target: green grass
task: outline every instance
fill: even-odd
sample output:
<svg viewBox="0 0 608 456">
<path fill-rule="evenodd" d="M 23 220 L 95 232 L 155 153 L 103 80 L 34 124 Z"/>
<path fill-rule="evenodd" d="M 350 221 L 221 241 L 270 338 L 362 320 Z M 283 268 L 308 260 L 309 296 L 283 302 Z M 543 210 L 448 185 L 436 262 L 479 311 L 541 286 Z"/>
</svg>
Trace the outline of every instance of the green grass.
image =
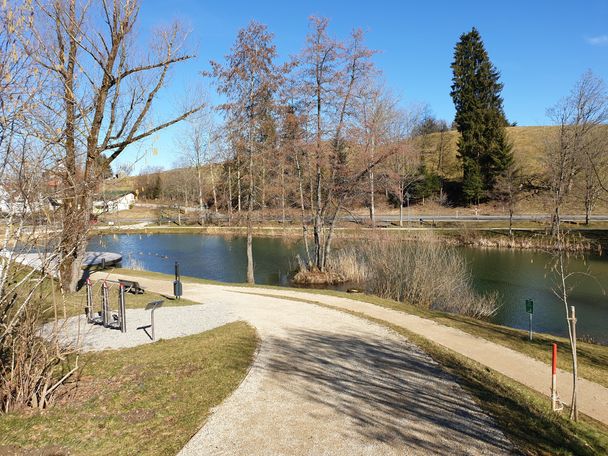
<svg viewBox="0 0 608 456">
<path fill-rule="evenodd" d="M 147 455 L 175 455 L 205 422 L 211 408 L 221 403 L 243 380 L 253 359 L 258 340 L 254 328 L 242 322 L 235 322 L 201 334 L 157 342 L 133 348 L 82 355 L 79 362 L 82 367 L 79 384 L 54 406 L 43 412 L 29 412 L 5 414 L 0 421 L 0 455 L 11 446 L 32 449 L 55 450 L 47 454 L 73 454 L 96 455 L 118 454 Z"/>
</svg>

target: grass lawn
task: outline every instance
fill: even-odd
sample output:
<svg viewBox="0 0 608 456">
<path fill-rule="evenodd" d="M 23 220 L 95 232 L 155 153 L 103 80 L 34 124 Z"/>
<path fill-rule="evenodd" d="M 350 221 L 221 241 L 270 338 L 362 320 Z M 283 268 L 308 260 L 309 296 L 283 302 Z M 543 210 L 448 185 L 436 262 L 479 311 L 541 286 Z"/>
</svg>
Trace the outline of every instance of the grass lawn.
<svg viewBox="0 0 608 456">
<path fill-rule="evenodd" d="M 81 355 L 80 362 L 82 366 L 78 387 L 70 390 L 51 408 L 43 412 L 11 413 L 0 418 L 0 454 L 10 453 L 11 448 L 43 449 L 44 454 L 75 454 L 98 455 L 116 454 L 151 455 L 175 455 L 205 422 L 211 408 L 222 402 L 243 380 L 252 361 L 258 341 L 255 329 L 243 322 L 234 322 L 207 332 L 117 351 L 110 351 Z"/>
</svg>

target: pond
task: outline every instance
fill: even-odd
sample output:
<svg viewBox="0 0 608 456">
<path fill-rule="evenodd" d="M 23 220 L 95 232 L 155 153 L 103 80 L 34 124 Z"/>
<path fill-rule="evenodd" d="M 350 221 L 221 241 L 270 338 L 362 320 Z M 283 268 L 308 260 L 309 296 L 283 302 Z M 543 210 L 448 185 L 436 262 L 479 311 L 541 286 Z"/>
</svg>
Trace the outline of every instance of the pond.
<svg viewBox="0 0 608 456">
<path fill-rule="evenodd" d="M 496 291 L 500 294 L 502 306 L 493 319 L 497 323 L 521 329 L 528 329 L 528 315 L 525 311 L 525 299 L 534 299 L 533 326 L 535 330 L 566 336 L 565 310 L 552 292 L 553 281 L 551 272 L 546 265 L 551 259 L 548 253 L 519 250 L 459 248 L 470 266 L 475 287 L 481 291 Z M 170 274 L 174 273 L 174 262 L 179 261 L 182 275 L 191 276 L 227 282 L 244 282 L 246 275 L 246 238 L 238 236 L 234 237 L 190 234 L 123 234 L 97 236 L 90 241 L 89 250 L 103 250 L 123 254 L 123 267 L 143 269 Z M 570 304 L 576 306 L 578 319 L 577 333 L 602 342 L 608 342 L 608 299 L 603 290 L 608 290 L 608 260 L 606 256 L 587 255 L 583 258 L 570 258 L 569 263 L 571 270 L 592 272 L 593 278 L 580 274 L 575 279 L 575 287 L 570 294 Z M 289 273 L 294 269 L 296 254 L 302 249 L 298 240 L 277 238 L 255 238 L 253 245 L 256 283 L 261 284 L 289 286 Z"/>
</svg>

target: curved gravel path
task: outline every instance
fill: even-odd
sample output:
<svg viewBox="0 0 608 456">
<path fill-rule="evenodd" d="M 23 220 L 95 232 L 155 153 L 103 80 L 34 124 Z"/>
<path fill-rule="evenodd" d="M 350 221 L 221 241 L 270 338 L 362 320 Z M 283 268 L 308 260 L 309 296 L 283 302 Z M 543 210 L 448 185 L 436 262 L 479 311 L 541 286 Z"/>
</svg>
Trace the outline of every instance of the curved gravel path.
<svg viewBox="0 0 608 456">
<path fill-rule="evenodd" d="M 177 337 L 202 331 L 236 320 L 244 320 L 256 327 L 262 342 L 257 356 L 244 382 L 225 402 L 215 409 L 204 426 L 181 451 L 180 455 L 302 455 L 511 454 L 514 448 L 489 417 L 483 413 L 470 396 L 428 356 L 401 336 L 381 326 L 339 311 L 283 298 L 245 294 L 233 287 L 184 284 L 184 297 L 204 304 L 195 306 L 162 308 L 156 311 L 156 335 L 161 338 Z M 127 347 L 149 342 L 147 335 L 136 327 L 149 323 L 147 311 L 130 309 L 127 316 L 128 332 L 123 334 L 98 327 L 83 325 L 83 318 L 72 318 L 67 323 L 68 333 L 74 338 L 85 327 L 83 347 L 90 350 Z M 170 282 L 146 281 L 146 285 L 158 292 L 169 292 Z"/>
</svg>

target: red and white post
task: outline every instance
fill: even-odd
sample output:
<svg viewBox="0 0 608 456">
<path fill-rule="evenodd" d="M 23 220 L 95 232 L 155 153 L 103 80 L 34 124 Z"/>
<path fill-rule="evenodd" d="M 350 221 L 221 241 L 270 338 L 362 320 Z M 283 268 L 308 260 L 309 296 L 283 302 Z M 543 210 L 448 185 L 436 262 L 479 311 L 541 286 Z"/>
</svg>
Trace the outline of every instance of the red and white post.
<svg viewBox="0 0 608 456">
<path fill-rule="evenodd" d="M 552 410 L 556 411 L 560 410 L 558 402 L 557 389 L 556 383 L 557 381 L 557 344 L 553 342 L 552 347 L 552 371 L 551 392 Z"/>
</svg>

